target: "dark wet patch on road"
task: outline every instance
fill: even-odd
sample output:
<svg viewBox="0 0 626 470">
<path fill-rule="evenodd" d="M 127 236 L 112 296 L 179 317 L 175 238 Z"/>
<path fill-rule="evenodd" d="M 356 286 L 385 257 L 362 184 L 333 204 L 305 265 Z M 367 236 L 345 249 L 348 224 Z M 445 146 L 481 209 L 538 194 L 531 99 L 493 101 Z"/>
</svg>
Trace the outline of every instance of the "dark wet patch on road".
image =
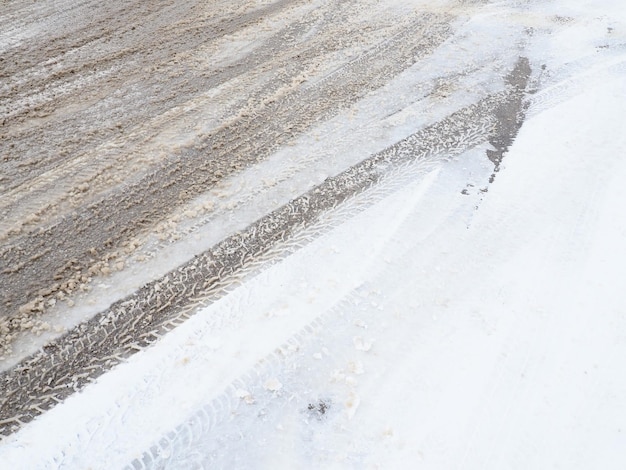
<svg viewBox="0 0 626 470">
<path fill-rule="evenodd" d="M 501 163 L 506 153 L 516 137 L 524 121 L 527 108 L 527 104 L 524 99 L 531 73 L 531 68 L 527 57 L 520 57 L 511 73 L 505 79 L 508 87 L 512 89 L 510 99 L 502 101 L 496 110 L 494 114 L 496 118 L 496 129 L 489 142 L 494 148 L 494 150 L 487 150 L 487 155 L 489 159 L 494 165 L 494 171 L 489 180 L 492 183 L 500 169 Z"/>
</svg>

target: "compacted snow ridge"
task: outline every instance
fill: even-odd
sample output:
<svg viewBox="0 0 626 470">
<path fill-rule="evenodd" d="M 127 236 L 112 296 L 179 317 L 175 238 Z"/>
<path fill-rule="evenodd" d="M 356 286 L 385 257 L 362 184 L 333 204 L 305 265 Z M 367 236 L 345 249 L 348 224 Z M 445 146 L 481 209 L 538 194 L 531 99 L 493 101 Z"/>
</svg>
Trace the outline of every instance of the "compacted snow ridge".
<svg viewBox="0 0 626 470">
<path fill-rule="evenodd" d="M 622 358 L 626 358 L 626 185 L 626 8 L 621 1 L 509 0 L 311 1 L 297 0 L 182 2 L 15 1 L 0 4 L 0 468 L 67 469 L 287 469 L 296 468 L 621 469 L 626 467 L 626 383 Z"/>
</svg>

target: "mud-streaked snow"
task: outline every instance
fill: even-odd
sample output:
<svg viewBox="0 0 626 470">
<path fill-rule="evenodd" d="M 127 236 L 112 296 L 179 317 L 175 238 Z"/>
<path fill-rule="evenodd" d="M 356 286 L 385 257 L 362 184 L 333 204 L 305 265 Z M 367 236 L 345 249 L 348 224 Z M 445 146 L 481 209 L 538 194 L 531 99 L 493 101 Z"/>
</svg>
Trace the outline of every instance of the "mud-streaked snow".
<svg viewBox="0 0 626 470">
<path fill-rule="evenodd" d="M 601 47 L 609 24 L 612 44 L 626 41 L 626 16 L 619 2 L 604 1 L 602 18 L 590 1 L 571 7 L 555 1 L 535 10 L 537 17 L 566 12 L 575 26 L 529 46 L 533 63 L 544 61 L 553 72 L 533 99 L 528 117 L 487 194 L 479 191 L 492 172 L 483 147 L 417 172 L 413 183 L 399 188 L 202 311 L 151 348 L 144 350 L 3 441 L 0 460 L 8 468 L 117 468 L 131 462 L 204 405 L 229 397 L 210 433 L 199 433 L 190 450 L 210 455 L 215 468 L 520 468 L 617 469 L 626 467 L 626 379 L 622 371 L 626 350 L 626 296 L 622 290 L 626 276 L 626 131 L 626 49 Z M 330 405 L 322 417 L 307 412 L 316 399 Z M 212 447 L 217 436 L 229 445 Z M 173 461 L 172 468 L 189 468 L 182 462 Z M 290 349 L 288 340 L 298 331 L 297 340 Z"/>
</svg>

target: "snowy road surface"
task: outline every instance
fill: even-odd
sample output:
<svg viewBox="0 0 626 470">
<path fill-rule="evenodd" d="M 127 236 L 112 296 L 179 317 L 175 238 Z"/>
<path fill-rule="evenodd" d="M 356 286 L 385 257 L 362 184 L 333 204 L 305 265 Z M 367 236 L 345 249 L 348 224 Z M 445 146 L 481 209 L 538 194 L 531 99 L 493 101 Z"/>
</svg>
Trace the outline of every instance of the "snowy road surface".
<svg viewBox="0 0 626 470">
<path fill-rule="evenodd" d="M 561 0 L 263 1 L 15 1 L 0 6 L 0 467 L 57 469 L 322 468 L 620 469 L 626 467 L 626 209 L 626 9 L 619 0 L 565 2 Z"/>
</svg>

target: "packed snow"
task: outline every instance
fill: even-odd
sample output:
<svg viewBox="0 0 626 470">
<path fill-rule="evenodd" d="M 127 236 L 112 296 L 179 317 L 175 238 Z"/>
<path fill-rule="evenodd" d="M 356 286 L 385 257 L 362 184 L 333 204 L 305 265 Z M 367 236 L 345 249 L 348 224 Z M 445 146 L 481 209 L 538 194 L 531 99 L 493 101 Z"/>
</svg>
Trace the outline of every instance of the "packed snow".
<svg viewBox="0 0 626 470">
<path fill-rule="evenodd" d="M 161 455 L 164 468 L 194 468 L 194 464 L 215 468 L 514 468 L 620 469 L 626 467 L 626 377 L 622 371 L 626 354 L 626 209 L 626 8 L 618 1 L 606 1 L 532 2 L 510 11 L 507 2 L 487 6 L 464 28 L 487 28 L 503 14 L 501 35 L 513 34 L 514 24 L 532 22 L 538 31 L 523 47 L 535 70 L 536 92 L 531 97 L 526 119 L 492 184 L 487 183 L 493 169 L 482 145 L 446 161 L 416 163 L 410 183 L 382 182 L 379 194 L 348 218 L 328 214 L 329 230 L 202 311 L 153 346 L 138 353 L 0 443 L 2 468 L 121 468 L 139 458 L 155 444 L 208 407 L 210 425 L 199 427 L 188 441 L 170 435 L 172 455 Z M 380 120 L 391 107 L 405 80 L 427 72 L 411 69 L 384 90 L 365 99 L 350 118 L 343 114 L 252 171 L 265 178 L 275 170 L 298 192 L 309 189 L 314 181 L 341 169 L 330 165 L 317 178 L 310 162 L 301 162 L 298 185 L 294 169 L 279 166 L 285 155 L 317 144 L 315 155 L 329 155 L 329 140 L 314 144 L 316 132 L 354 133 L 354 141 L 338 136 L 343 166 L 406 135 L 429 118 L 418 117 L 421 101 L 404 109 L 404 115 Z M 369 129 L 376 121 L 390 127 L 366 143 L 358 129 Z M 264 211 L 294 195 L 278 187 Z M 545 22 L 556 14 L 564 21 L 548 31 Z M 364 194 L 346 204 L 356 207 L 371 196 Z M 477 92 L 464 93 L 455 91 L 459 101 Z M 259 216 L 250 208 L 249 219 Z"/>
</svg>

